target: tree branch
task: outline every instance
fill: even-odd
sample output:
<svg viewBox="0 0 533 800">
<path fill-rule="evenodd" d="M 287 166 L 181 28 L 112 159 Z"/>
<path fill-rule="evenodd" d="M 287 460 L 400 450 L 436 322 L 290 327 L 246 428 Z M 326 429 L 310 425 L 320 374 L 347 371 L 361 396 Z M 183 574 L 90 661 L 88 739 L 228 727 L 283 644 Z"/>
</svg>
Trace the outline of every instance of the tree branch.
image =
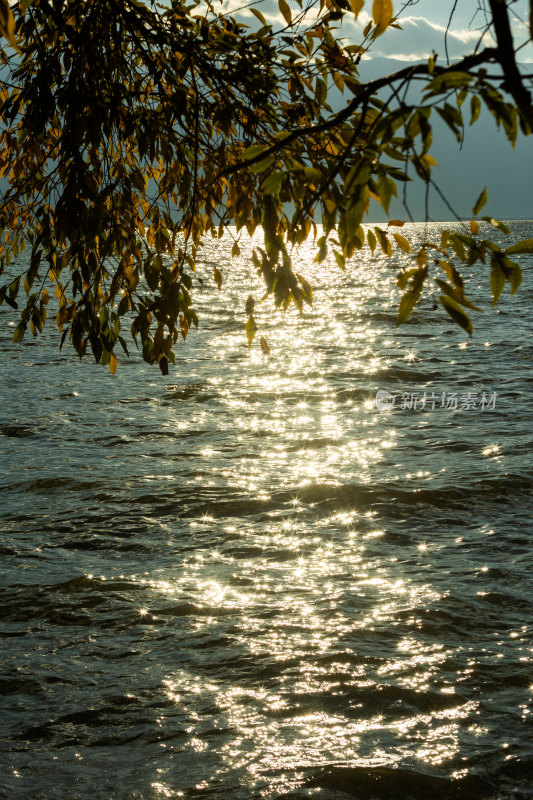
<svg viewBox="0 0 533 800">
<path fill-rule="evenodd" d="M 431 74 L 427 63 L 407 67 L 382 78 L 361 85 L 360 91 L 346 107 L 329 118 L 320 123 L 295 129 L 290 132 L 280 140 L 275 142 L 253 158 L 241 161 L 224 169 L 218 174 L 222 177 L 234 173 L 244 168 L 249 167 L 263 160 L 269 155 L 278 151 L 291 142 L 303 136 L 317 134 L 336 127 L 343 122 L 361 105 L 367 102 L 377 91 L 398 81 L 408 81 L 417 76 L 436 76 L 450 72 L 463 71 L 467 72 L 476 66 L 498 59 L 498 50 L 494 48 L 486 48 L 481 52 L 464 58 L 450 67 L 443 68 L 435 67 Z"/>
<path fill-rule="evenodd" d="M 493 25 L 497 43 L 498 60 L 503 70 L 505 82 L 503 87 L 513 98 L 523 119 L 527 122 L 529 128 L 533 131 L 533 107 L 530 93 L 525 87 L 516 63 L 513 39 L 508 14 L 507 3 L 503 0 L 489 0 L 493 21 Z"/>
</svg>

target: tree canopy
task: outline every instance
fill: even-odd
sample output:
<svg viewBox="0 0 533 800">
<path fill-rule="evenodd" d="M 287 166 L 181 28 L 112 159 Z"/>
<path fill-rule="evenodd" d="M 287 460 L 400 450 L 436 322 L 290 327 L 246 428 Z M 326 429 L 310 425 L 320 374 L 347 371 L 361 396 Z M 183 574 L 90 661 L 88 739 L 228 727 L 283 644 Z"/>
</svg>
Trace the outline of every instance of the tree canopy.
<svg viewBox="0 0 533 800">
<path fill-rule="evenodd" d="M 145 360 L 167 373 L 178 343 L 199 320 L 193 307 L 202 239 L 234 236 L 232 255 L 239 255 L 239 234 L 264 229 L 264 245 L 253 250 L 252 260 L 277 308 L 312 304 L 312 289 L 305 277 L 292 270 L 291 250 L 312 237 L 319 264 L 332 253 L 340 269 L 364 246 L 391 255 L 395 247 L 411 254 L 411 243 L 400 233 L 402 220 L 389 220 L 387 227 L 363 225 L 372 197 L 388 213 L 392 198 L 412 179 L 440 191 L 432 176 L 432 121 L 438 116 L 461 142 L 465 125 L 474 124 L 485 106 L 511 144 L 533 130 L 533 109 L 527 80 L 520 75 L 510 21 L 513 0 L 481 0 L 486 21 L 475 50 L 452 64 L 436 56 L 370 82 L 360 80 L 359 63 L 376 38 L 401 25 L 401 15 L 389 0 L 368 3 L 372 16 L 359 42 L 346 41 L 342 33 L 343 19 L 360 15 L 364 0 L 277 0 L 284 25 L 276 27 L 251 3 L 254 27 L 216 10 L 211 1 L 173 0 L 163 3 L 135 0 L 22 0 L 13 6 L 0 0 L 0 176 L 5 187 L 0 204 L 0 300 L 20 310 L 14 341 L 43 330 L 51 294 L 57 298 L 56 324 L 81 357 L 88 351 L 115 373 L 119 348 L 128 352 L 130 330 Z M 469 333 L 473 331 L 461 265 L 486 264 L 494 304 L 508 281 L 512 294 L 520 286 L 521 272 L 513 254 L 533 251 L 533 240 L 517 242 L 504 249 L 482 236 L 478 218 L 487 198 L 483 190 L 462 230 L 445 230 L 438 241 L 426 241 L 412 256 L 412 266 L 396 277 L 403 292 L 397 321 L 408 319 L 427 284 L 438 287 L 442 308 Z M 256 334 L 253 296 L 246 303 L 246 334 L 250 345 Z M 224 278 L 217 266 L 211 279 L 220 287 Z M 485 216 L 495 229 L 505 225 Z"/>
</svg>

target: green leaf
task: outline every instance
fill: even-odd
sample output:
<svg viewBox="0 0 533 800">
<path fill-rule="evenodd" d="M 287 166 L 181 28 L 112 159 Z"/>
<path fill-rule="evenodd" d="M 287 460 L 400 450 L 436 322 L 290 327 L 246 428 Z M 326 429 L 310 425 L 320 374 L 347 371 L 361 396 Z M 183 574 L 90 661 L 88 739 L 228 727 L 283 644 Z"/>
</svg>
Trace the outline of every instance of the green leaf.
<svg viewBox="0 0 533 800">
<path fill-rule="evenodd" d="M 444 134 L 442 120 L 455 131 L 491 112 L 503 136 L 513 139 L 531 127 L 509 87 L 493 69 L 494 51 L 476 51 L 448 69 L 433 56 L 422 66 L 369 81 L 359 75 L 359 63 L 374 38 L 395 23 L 400 4 L 387 0 L 320 0 L 317 19 L 303 20 L 304 0 L 279 0 L 277 33 L 265 15 L 253 7 L 251 27 L 216 12 L 198 16 L 198 3 L 137 0 L 113 5 L 113 14 L 93 14 L 95 4 L 66 1 L 24 0 L 0 0 L 0 29 L 24 43 L 19 58 L 5 40 L 0 99 L 1 175 L 9 188 L 0 199 L 0 273 L 11 288 L 0 291 L 0 300 L 15 307 L 24 286 L 27 295 L 18 312 L 16 337 L 41 331 L 46 316 L 44 287 L 48 279 L 59 302 L 51 301 L 60 331 L 80 356 L 88 350 L 110 366 L 121 331 L 131 326 L 133 337 L 148 363 L 174 359 L 173 346 L 198 323 L 191 296 L 203 280 L 196 270 L 213 241 L 242 259 L 230 228 L 264 237 L 264 251 L 257 248 L 252 259 L 272 306 L 300 309 L 313 299 L 311 285 L 291 270 L 290 253 L 308 241 L 319 264 L 344 266 L 355 256 L 392 255 L 391 278 L 404 263 L 408 268 L 398 279 L 399 321 L 407 319 L 421 296 L 428 262 L 442 280 L 431 286 L 468 312 L 473 307 L 453 265 L 465 264 L 472 280 L 493 257 L 491 291 L 495 301 L 509 284 L 512 295 L 521 284 L 520 266 L 512 262 L 533 255 L 533 241 L 510 238 L 502 245 L 504 225 L 489 218 L 497 244 L 478 226 L 483 209 L 470 225 L 476 240 L 451 230 L 442 241 L 431 227 L 416 248 L 412 236 L 385 222 L 363 228 L 372 199 L 391 209 L 401 181 L 434 177 L 438 189 L 444 179 L 431 156 L 433 138 Z M 374 14 L 362 45 L 348 45 L 340 24 L 346 14 L 352 24 L 362 8 Z M 211 292 L 229 279 L 216 258 L 210 268 Z M 73 76 L 85 76 L 83 102 L 74 114 Z M 253 299 L 243 319 L 251 342 L 256 330 Z M 98 41 L 100 58 L 93 62 L 79 41 Z M 421 69 L 426 75 L 422 100 L 413 90 Z M 339 106 L 337 94 L 345 89 L 356 99 Z M 485 189 L 474 207 L 478 212 L 487 200 Z M 32 260 L 19 258 L 25 244 Z"/>
<path fill-rule="evenodd" d="M 511 261 L 511 265 L 508 268 L 508 273 L 507 277 L 509 281 L 511 290 L 510 293 L 512 297 L 520 286 L 522 281 L 522 271 L 519 265 Z"/>
<path fill-rule="evenodd" d="M 319 169 L 312 167 L 306 167 L 301 170 L 290 170 L 293 171 L 301 171 L 303 176 L 311 180 L 315 181 L 323 179 L 323 173 Z"/>
<path fill-rule="evenodd" d="M 476 202 L 472 210 L 473 216 L 477 216 L 480 211 L 485 205 L 487 201 L 488 197 L 486 187 L 481 193 Z"/>
<path fill-rule="evenodd" d="M 429 180 L 431 176 L 431 168 L 437 164 L 437 163 L 433 156 L 427 154 L 420 156 L 413 156 L 412 160 L 418 175 L 425 181 Z"/>
<path fill-rule="evenodd" d="M 460 261 L 464 263 L 467 261 L 467 255 L 464 243 L 458 234 L 457 235 L 455 232 L 450 235 L 450 243 L 453 250 L 455 254 Z"/>
<path fill-rule="evenodd" d="M 473 95 L 471 99 L 471 116 L 470 125 L 472 125 L 476 122 L 480 115 L 481 107 L 481 100 L 477 95 Z"/>
<path fill-rule="evenodd" d="M 437 111 L 447 125 L 455 134 L 459 141 L 462 139 L 462 126 L 463 124 L 461 112 L 456 108 L 446 103 L 443 108 L 437 107 Z"/>
<path fill-rule="evenodd" d="M 403 290 L 406 288 L 408 282 L 413 276 L 417 272 L 417 268 L 412 268 L 412 269 L 400 272 L 397 276 L 396 282 L 398 287 Z"/>
<path fill-rule="evenodd" d="M 466 99 L 468 93 L 466 89 L 464 88 L 459 91 L 459 92 L 457 96 L 457 103 L 459 107 L 463 104 L 465 99 Z"/>
<path fill-rule="evenodd" d="M 275 154 L 270 154 L 270 155 L 258 162 L 254 164 L 249 168 L 252 173 L 257 174 L 263 172 L 270 167 L 275 160 Z"/>
<path fill-rule="evenodd" d="M 508 248 L 503 252 L 506 254 L 529 254 L 533 253 L 533 239 L 527 239 L 523 240 Z"/>
<path fill-rule="evenodd" d="M 506 277 L 504 272 L 496 258 L 493 258 L 492 261 L 490 277 L 490 286 L 493 299 L 492 303 L 493 307 L 497 304 L 498 300 L 505 285 Z"/>
<path fill-rule="evenodd" d="M 427 274 L 427 266 L 422 266 L 414 271 L 412 277 L 411 284 L 408 290 L 401 299 L 398 311 L 397 325 L 401 324 L 409 318 L 421 295 Z"/>
<path fill-rule="evenodd" d="M 507 236 L 511 232 L 508 226 L 504 223 L 489 216 L 485 216 L 480 219 L 489 223 L 493 227 L 504 232 Z"/>
<path fill-rule="evenodd" d="M 339 268 L 344 271 L 346 266 L 345 264 L 345 260 L 342 254 L 335 250 L 333 251 L 336 263 Z"/>
<path fill-rule="evenodd" d="M 246 161 L 249 161 L 254 159 L 266 150 L 268 149 L 268 145 L 256 145 L 249 146 L 244 152 L 243 156 Z"/>
<path fill-rule="evenodd" d="M 473 332 L 473 326 L 470 318 L 458 302 L 457 302 L 452 298 L 446 295 L 442 295 L 439 299 L 444 308 L 452 319 L 471 336 Z"/>
<path fill-rule="evenodd" d="M 18 309 L 18 303 L 7 295 L 5 295 L 5 302 L 14 309 Z"/>
<path fill-rule="evenodd" d="M 118 336 L 118 339 L 127 357 L 128 356 L 129 358 L 129 353 L 126 342 L 125 341 L 122 336 Z"/>
<path fill-rule="evenodd" d="M 291 25 L 292 21 L 292 15 L 289 4 L 285 0 L 278 0 L 278 5 L 281 13 L 287 25 Z"/>
<path fill-rule="evenodd" d="M 388 177 L 385 177 L 378 182 L 378 194 L 380 198 L 382 207 L 383 207 L 386 213 L 388 213 L 391 200 L 393 196 L 397 197 L 397 188 L 395 182 Z"/>
<path fill-rule="evenodd" d="M 361 200 L 349 204 L 346 213 L 346 231 L 347 241 L 352 241 L 361 223 L 364 213 L 364 202 Z"/>
<path fill-rule="evenodd" d="M 421 294 L 421 290 L 417 292 L 407 291 L 401 299 L 398 310 L 397 325 L 404 323 L 410 316 Z"/>
<path fill-rule="evenodd" d="M 384 254 L 390 257 L 392 254 L 392 245 L 386 233 L 379 226 L 374 226 L 374 229 L 377 239 Z"/>
<path fill-rule="evenodd" d="M 317 78 L 316 82 L 315 93 L 315 97 L 318 103 L 322 106 L 326 103 L 328 90 L 326 82 L 322 78 Z"/>
<path fill-rule="evenodd" d="M 267 22 L 264 16 L 259 10 L 252 7 L 249 7 L 249 9 L 254 16 L 259 20 L 264 27 L 267 27 Z"/>
<path fill-rule="evenodd" d="M 450 90 L 467 86 L 473 81 L 473 76 L 466 72 L 456 71 L 447 71 L 439 75 L 435 78 L 422 90 L 431 94 L 437 94 L 448 91 Z"/>
<path fill-rule="evenodd" d="M 20 322 L 16 327 L 13 334 L 13 343 L 19 343 L 23 340 L 26 329 L 26 325 L 24 322 Z"/>
<path fill-rule="evenodd" d="M 130 301 L 128 295 L 124 294 L 119 303 L 117 310 L 117 314 L 120 316 L 124 315 L 128 310 L 130 305 Z"/>
<path fill-rule="evenodd" d="M 194 325 L 197 330 L 199 326 L 199 322 L 197 314 L 194 310 L 195 309 L 189 309 L 188 312 L 188 317 L 190 321 Z"/>
<path fill-rule="evenodd" d="M 262 182 L 261 187 L 261 192 L 266 195 L 275 195 L 278 193 L 286 173 L 281 171 L 278 171 L 269 176 Z"/>
<path fill-rule="evenodd" d="M 8 297 L 13 300 L 15 300 L 18 294 L 20 286 L 21 277 L 19 276 L 11 282 L 9 286 L 8 293 Z"/>
<path fill-rule="evenodd" d="M 465 297 L 463 290 L 453 286 L 440 279 L 436 278 L 435 281 L 441 290 L 445 292 L 445 294 L 456 302 L 465 307 L 482 313 L 482 310 Z"/>
</svg>

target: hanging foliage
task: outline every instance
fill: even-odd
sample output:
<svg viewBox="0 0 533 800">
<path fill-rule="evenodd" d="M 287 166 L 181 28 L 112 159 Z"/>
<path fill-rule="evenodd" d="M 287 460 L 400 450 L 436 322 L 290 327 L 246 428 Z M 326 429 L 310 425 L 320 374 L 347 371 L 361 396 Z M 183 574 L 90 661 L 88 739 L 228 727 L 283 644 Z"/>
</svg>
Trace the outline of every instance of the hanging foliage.
<svg viewBox="0 0 533 800">
<path fill-rule="evenodd" d="M 57 326 L 81 357 L 88 351 L 114 374 L 121 350 L 127 353 L 133 337 L 145 360 L 167 374 L 178 344 L 199 321 L 193 305 L 202 240 L 262 228 L 265 242 L 251 256 L 276 307 L 301 309 L 313 301 L 312 286 L 291 267 L 290 248 L 312 237 L 318 264 L 331 252 L 341 269 L 365 245 L 391 256 L 396 247 L 408 254 L 412 248 L 405 237 L 389 228 L 403 224 L 393 219 L 386 228 L 362 226 L 372 198 L 387 211 L 400 186 L 413 179 L 433 186 L 432 121 L 437 114 L 460 140 L 465 122 L 474 123 L 485 105 L 512 144 L 532 129 L 531 97 L 517 70 L 506 3 L 488 0 L 496 46 L 479 49 L 451 66 L 441 66 L 433 59 L 364 84 L 359 77 L 358 60 L 376 36 L 397 25 L 392 2 L 375 0 L 362 44 L 343 44 L 335 29 L 345 16 L 358 17 L 365 4 L 354 0 L 322 0 L 312 16 L 301 4 L 278 0 L 284 27 L 277 29 L 253 6 L 256 29 L 207 7 L 174 0 L 166 5 L 138 0 L 107 0 L 104 4 L 78 0 L 26 0 L 14 6 L 0 0 L 0 31 L 5 41 L 0 53 L 0 176 L 6 188 L 0 203 L 0 299 L 20 312 L 13 341 L 41 332 L 52 304 Z M 466 296 L 460 265 L 487 264 L 494 303 L 507 282 L 513 294 L 520 284 L 520 269 L 513 255 L 533 251 L 531 240 L 502 249 L 480 236 L 476 220 L 487 198 L 482 192 L 465 233 L 445 231 L 438 242 L 427 242 L 413 255 L 415 267 L 397 278 L 403 292 L 398 321 L 408 319 L 429 280 L 441 291 L 441 305 L 454 321 L 471 333 L 472 324 L 466 310 L 477 309 Z M 246 337 L 251 346 L 257 333 L 253 298 L 246 303 Z M 406 89 L 414 79 L 425 84 L 418 101 L 406 101 Z M 332 90 L 349 98 L 340 111 L 333 111 L 329 101 Z M 216 267 L 212 279 L 220 290 L 225 276 Z M 500 79 L 485 68 L 501 65 Z M 236 240 L 231 255 L 241 252 Z M 26 249 L 23 268 L 18 257 Z M 269 352 L 263 336 L 259 346 Z"/>
</svg>

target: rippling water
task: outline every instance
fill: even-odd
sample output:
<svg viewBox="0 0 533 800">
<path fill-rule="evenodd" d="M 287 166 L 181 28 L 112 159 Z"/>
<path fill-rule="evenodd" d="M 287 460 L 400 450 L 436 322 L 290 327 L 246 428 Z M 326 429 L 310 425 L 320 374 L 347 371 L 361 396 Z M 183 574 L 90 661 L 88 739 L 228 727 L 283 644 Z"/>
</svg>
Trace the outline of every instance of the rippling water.
<svg viewBox="0 0 533 800">
<path fill-rule="evenodd" d="M 222 294 L 206 286 L 199 297 L 200 331 L 189 336 L 171 376 L 162 378 L 140 361 L 120 362 L 117 375 L 59 350 L 52 328 L 42 339 L 11 345 L 13 311 L 1 308 L 0 517 L 2 639 L 0 796 L 37 800 L 196 798 L 237 800 L 387 798 L 533 798 L 532 548 L 532 261 L 521 256 L 525 283 L 516 297 L 477 317 L 473 341 L 425 301 L 408 325 L 395 329 L 396 295 L 389 261 L 360 256 L 343 275 L 329 265 L 312 266 L 309 252 L 301 250 L 301 270 L 315 282 L 315 307 L 301 318 L 262 312 L 261 329 L 272 347 L 270 356 L 246 347 L 243 330 L 245 296 L 258 284 L 246 261 L 230 263 L 230 243 L 219 242 L 205 249 L 205 275 L 217 264 L 226 276 Z M 373 402 L 378 388 L 396 396 L 394 409 L 378 413 Z M 473 300 L 488 299 L 485 268 L 477 266 Z M 531 238 L 533 223 L 513 223 L 514 234 Z M 423 225 L 404 228 L 412 241 L 424 235 Z M 416 392 L 434 402 L 408 409 Z M 395 269 L 408 257 L 395 255 Z"/>
</svg>

